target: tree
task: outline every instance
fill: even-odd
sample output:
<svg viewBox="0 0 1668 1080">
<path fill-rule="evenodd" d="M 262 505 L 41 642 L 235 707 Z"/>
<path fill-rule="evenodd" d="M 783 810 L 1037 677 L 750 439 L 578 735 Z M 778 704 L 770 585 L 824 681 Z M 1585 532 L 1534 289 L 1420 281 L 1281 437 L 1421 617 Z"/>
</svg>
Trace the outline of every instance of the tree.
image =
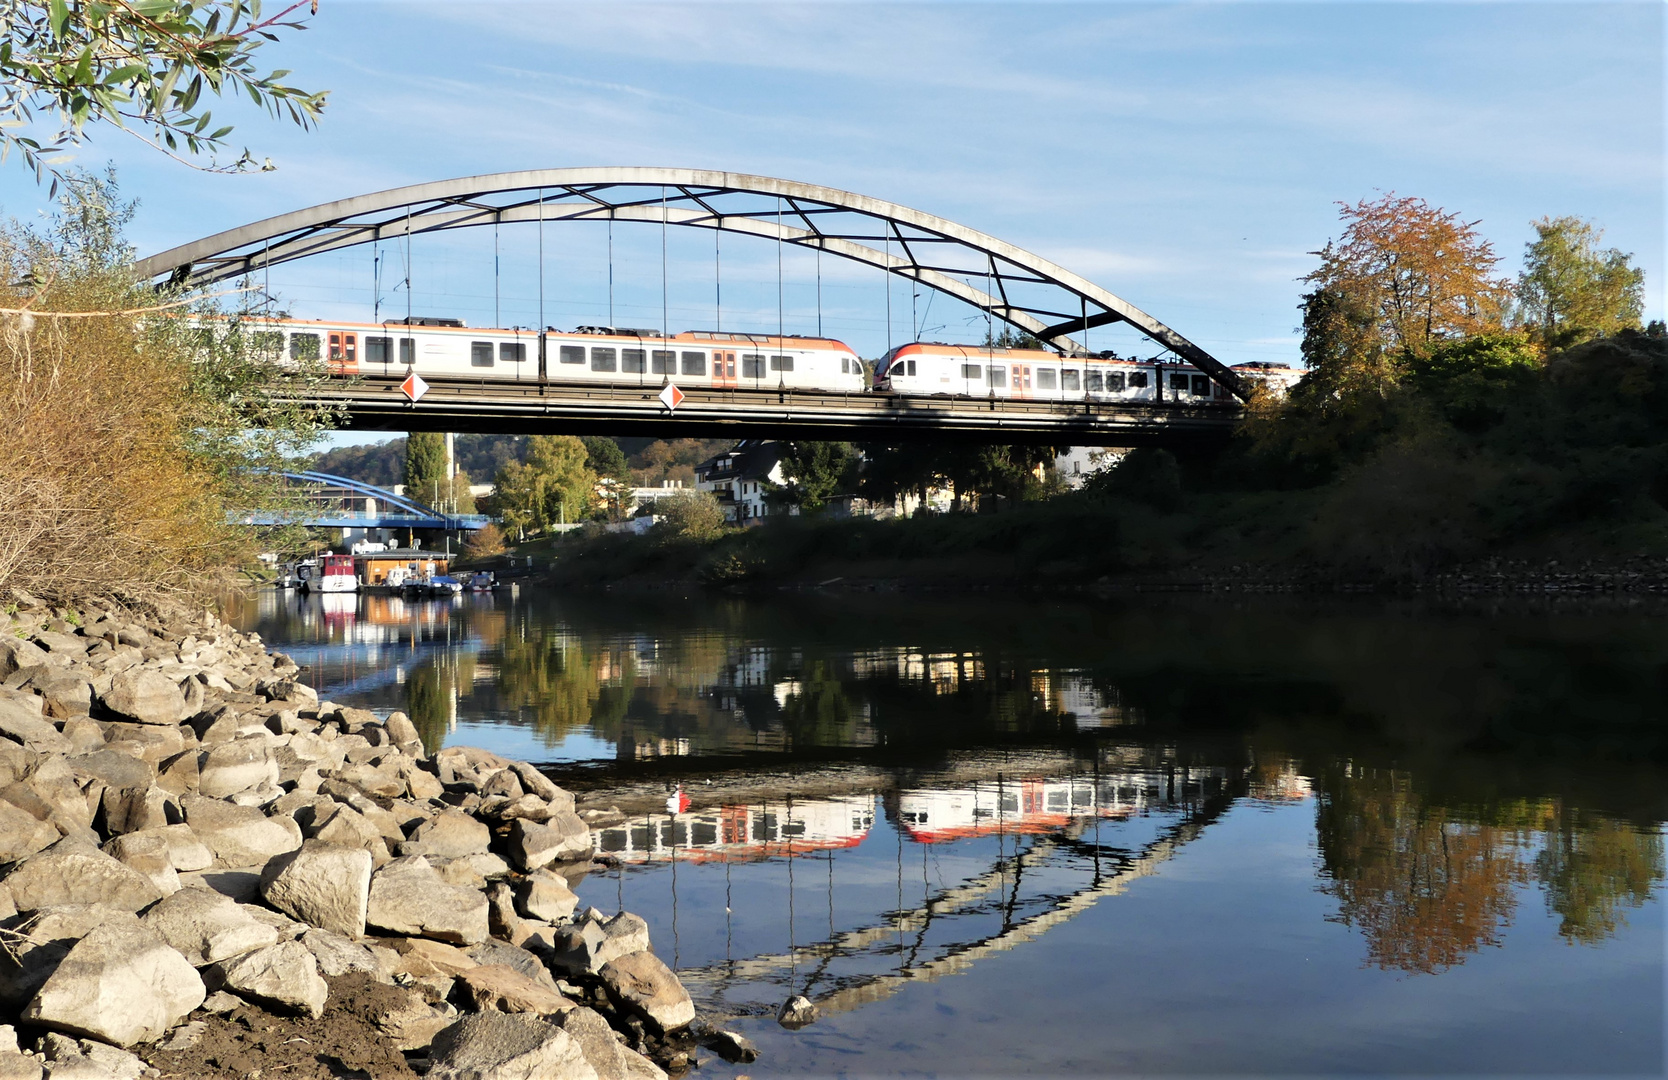
<svg viewBox="0 0 1668 1080">
<path fill-rule="evenodd" d="M 656 524 L 656 529 L 675 539 L 705 541 L 714 539 L 722 533 L 725 523 L 724 509 L 709 491 L 687 491 L 657 501 L 656 511 L 661 520 Z"/>
<path fill-rule="evenodd" d="M 465 544 L 465 552 L 472 559 L 484 559 L 503 554 L 506 549 L 503 533 L 496 525 L 489 523 L 470 534 Z"/>
<path fill-rule="evenodd" d="M 1630 265 L 1632 256 L 1617 249 L 1599 250 L 1604 230 L 1579 217 L 1544 218 L 1533 223 L 1539 238 L 1526 245 L 1525 266 L 1518 279 L 1517 292 L 1521 322 L 1542 346 L 1556 350 L 1639 326 L 1643 307 L 1644 270 Z"/>
<path fill-rule="evenodd" d="M 1340 217 L 1347 223 L 1342 236 L 1318 252 L 1323 264 L 1302 279 L 1327 296 L 1312 313 L 1314 292 L 1305 298 L 1305 337 L 1311 328 L 1348 329 L 1339 340 L 1348 345 L 1342 356 L 1335 356 L 1336 343 L 1317 352 L 1335 362 L 1369 360 L 1382 351 L 1394 362 L 1427 353 L 1444 341 L 1499 327 L 1509 292 L 1509 283 L 1492 275 L 1498 260 L 1490 244 L 1455 213 L 1431 206 L 1422 199 L 1388 194 L 1376 200 L 1363 200 L 1353 205 L 1340 203 Z"/>
<path fill-rule="evenodd" d="M 88 123 L 107 124 L 128 132 L 185 164 L 214 171 L 242 171 L 256 166 L 247 148 L 232 164 L 220 165 L 213 158 L 233 130 L 230 125 L 214 128 L 210 110 L 199 107 L 205 90 L 217 97 L 226 91 L 246 93 L 256 104 L 307 128 L 321 115 L 327 95 L 300 90 L 283 82 L 288 71 L 260 72 L 255 52 L 282 30 L 303 30 L 304 23 L 290 17 L 309 3 L 316 15 L 318 0 L 301 0 L 266 18 L 259 0 L 6 0 L 0 40 L 0 159 L 15 149 L 41 180 L 50 175 L 56 193 L 65 152 L 83 142 Z M 29 135 L 26 128 L 42 115 L 52 118 L 56 132 Z M 207 166 L 190 160 L 211 157 Z"/>
<path fill-rule="evenodd" d="M 781 463 L 786 482 L 781 501 L 813 513 L 823 508 L 833 497 L 855 490 L 860 459 L 854 445 L 844 442 L 791 442 L 783 444 Z"/>
<path fill-rule="evenodd" d="M 438 510 L 450 492 L 450 479 L 448 475 L 444 435 L 430 432 L 414 432 L 409 434 L 406 442 L 405 481 L 406 493 L 408 497 L 434 505 Z"/>
<path fill-rule="evenodd" d="M 596 476 L 588 466 L 585 446 L 577 436 L 529 436 L 526 461 L 507 464 L 498 474 L 496 503 L 504 523 L 522 533 L 542 532 L 554 525 L 578 522 L 585 518 L 595 498 Z"/>
<path fill-rule="evenodd" d="M 630 469 L 626 458 L 618 443 L 612 437 L 588 436 L 581 439 L 586 450 L 588 467 L 597 477 L 598 495 L 610 520 L 619 520 L 633 485 Z"/>
</svg>

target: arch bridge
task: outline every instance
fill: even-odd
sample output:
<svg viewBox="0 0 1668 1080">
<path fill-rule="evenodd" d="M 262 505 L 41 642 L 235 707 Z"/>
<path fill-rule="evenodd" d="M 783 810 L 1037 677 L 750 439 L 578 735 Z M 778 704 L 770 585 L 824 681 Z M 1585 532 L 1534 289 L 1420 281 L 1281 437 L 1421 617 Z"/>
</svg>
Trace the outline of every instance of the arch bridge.
<svg viewBox="0 0 1668 1080">
<path fill-rule="evenodd" d="M 302 525 L 325 528 L 415 529 L 453 531 L 473 531 L 483 527 L 491 520 L 487 515 L 447 513 L 386 489 L 355 479 L 314 471 L 283 473 L 284 478 L 305 489 L 306 509 L 260 513 L 240 518 L 239 523 L 253 525 Z"/>
<path fill-rule="evenodd" d="M 1050 260 L 963 225 L 909 207 L 837 189 L 772 177 L 708 170 L 638 167 L 601 167 L 520 171 L 437 181 L 339 200 L 231 229 L 145 258 L 136 267 L 144 278 L 190 288 L 248 276 L 270 267 L 359 245 L 510 223 L 631 221 L 746 235 L 844 258 L 942 292 L 1068 356 L 1084 356 L 1088 331 L 1123 323 L 1207 375 L 1238 401 L 1248 392 L 1238 373 L 1186 337 L 1127 301 Z M 343 406 L 353 426 L 373 429 L 502 432 L 590 431 L 793 437 L 955 436 L 984 440 L 1135 444 L 1222 435 L 1239 416 L 1235 405 L 1196 406 L 1173 402 L 1054 402 L 738 390 L 694 391 L 675 413 L 662 407 L 653 388 L 509 384 L 470 379 L 428 378 L 433 391 L 416 404 L 405 400 L 393 379 L 372 377 L 306 392 L 308 397 Z"/>
</svg>

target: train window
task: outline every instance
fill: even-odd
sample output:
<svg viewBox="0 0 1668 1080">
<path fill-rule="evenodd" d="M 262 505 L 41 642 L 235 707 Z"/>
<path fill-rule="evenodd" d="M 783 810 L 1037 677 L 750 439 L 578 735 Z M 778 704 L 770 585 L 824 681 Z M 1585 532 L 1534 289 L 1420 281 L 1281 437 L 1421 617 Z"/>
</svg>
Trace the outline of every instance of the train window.
<svg viewBox="0 0 1668 1080">
<path fill-rule="evenodd" d="M 706 356 L 705 352 L 697 352 L 686 351 L 681 354 L 681 364 L 682 374 L 698 376 L 704 374 Z"/>
<path fill-rule="evenodd" d="M 1132 389 L 1140 389 L 1148 387 L 1148 374 L 1143 371 L 1137 371 L 1128 374 L 1127 386 Z"/>
<path fill-rule="evenodd" d="M 414 339 L 408 337 L 400 338 L 399 349 L 400 364 L 413 365 L 415 356 L 415 344 Z"/>
<path fill-rule="evenodd" d="M 770 369 L 773 371 L 785 372 L 794 370 L 794 359 L 792 356 L 780 355 L 772 355 L 770 359 Z"/>
<path fill-rule="evenodd" d="M 392 344 L 392 338 L 383 336 L 366 336 L 365 341 L 365 358 L 367 362 L 378 363 L 386 363 L 391 360 Z"/>
<path fill-rule="evenodd" d="M 1189 386 L 1189 376 L 1183 373 L 1177 372 L 1171 372 L 1170 385 L 1172 390 L 1187 390 Z"/>
<path fill-rule="evenodd" d="M 1005 385 L 1007 376 L 1006 368 L 1002 366 L 992 365 L 987 369 L 988 381 L 988 385 L 993 388 Z"/>
<path fill-rule="evenodd" d="M 559 356 L 559 362 L 563 364 L 583 364 L 586 358 L 584 346 L 577 346 L 565 345 L 560 347 Z"/>
<path fill-rule="evenodd" d="M 1108 373 L 1106 377 L 1106 388 L 1108 392 L 1123 392 L 1125 388 L 1125 374 L 1121 372 Z M 1144 385 L 1144 376 L 1141 383 L 1135 382 L 1137 373 L 1130 376 L 1130 386 Z"/>
<path fill-rule="evenodd" d="M 309 334 L 297 333 L 290 336 L 289 355 L 292 360 L 318 360 L 320 355 L 320 337 L 316 334 Z"/>
<path fill-rule="evenodd" d="M 1192 376 L 1192 394 L 1195 396 L 1209 396 L 1211 384 L 1210 379 L 1206 376 L 1200 375 Z"/>
<path fill-rule="evenodd" d="M 488 341 L 471 341 L 471 367 L 492 367 L 494 363 L 494 357 L 493 344 Z"/>
<path fill-rule="evenodd" d="M 1061 387 L 1064 391 L 1073 392 L 1079 391 L 1080 387 L 1080 372 L 1073 370 L 1061 370 Z"/>
<path fill-rule="evenodd" d="M 761 354 L 747 354 L 743 353 L 741 358 L 742 362 L 742 376 L 750 378 L 763 378 L 765 374 L 765 356 Z"/>
<path fill-rule="evenodd" d="M 276 360 L 281 356 L 284 345 L 284 334 L 280 331 L 255 331 L 250 336 L 250 343 L 253 354 L 259 359 Z"/>
<path fill-rule="evenodd" d="M 651 373 L 656 374 L 670 375 L 676 372 L 675 362 L 676 358 L 676 352 L 669 350 L 653 350 L 651 357 Z"/>
<path fill-rule="evenodd" d="M 526 358 L 526 344 L 521 342 L 510 343 L 506 342 L 500 342 L 498 352 L 498 360 L 506 362 L 523 362 Z"/>
<path fill-rule="evenodd" d="M 617 350 L 613 347 L 593 347 L 590 352 L 591 370 L 598 372 L 612 372 L 616 370 Z"/>
<path fill-rule="evenodd" d="M 961 374 L 964 379 L 971 380 L 978 380 L 982 378 L 982 367 L 978 364 L 963 364 L 961 367 Z"/>
<path fill-rule="evenodd" d="M 1103 388 L 1103 376 L 1101 372 L 1097 371 L 1088 371 L 1085 375 L 1086 385 L 1085 387 L 1087 392 L 1101 392 Z"/>
<path fill-rule="evenodd" d="M 642 349 L 623 348 L 621 352 L 621 363 L 620 370 L 624 373 L 632 373 L 643 374 L 646 369 L 646 351 Z"/>
<path fill-rule="evenodd" d="M 1056 369 L 1046 368 L 1038 368 L 1036 372 L 1036 385 L 1038 389 L 1056 389 Z"/>
</svg>

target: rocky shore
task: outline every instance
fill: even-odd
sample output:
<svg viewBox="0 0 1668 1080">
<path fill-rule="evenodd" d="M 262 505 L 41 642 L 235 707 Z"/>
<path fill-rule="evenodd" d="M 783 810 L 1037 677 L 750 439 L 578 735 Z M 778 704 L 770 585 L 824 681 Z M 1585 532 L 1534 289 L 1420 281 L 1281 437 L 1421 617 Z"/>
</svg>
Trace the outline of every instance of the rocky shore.
<svg viewBox="0 0 1668 1080">
<path fill-rule="evenodd" d="M 140 614 L 120 609 L 54 610 L 20 593 L 0 621 L 0 1080 L 166 1077 L 429 1077 L 435 1080 L 656 1078 L 688 1069 L 701 1045 L 731 1060 L 752 1060 L 746 1039 L 699 1023 L 687 991 L 654 953 L 642 918 L 581 907 L 571 885 L 592 868 L 591 835 L 571 796 L 530 765 L 466 746 L 427 751 L 409 719 L 320 702 L 292 661 L 205 613 Z"/>
</svg>

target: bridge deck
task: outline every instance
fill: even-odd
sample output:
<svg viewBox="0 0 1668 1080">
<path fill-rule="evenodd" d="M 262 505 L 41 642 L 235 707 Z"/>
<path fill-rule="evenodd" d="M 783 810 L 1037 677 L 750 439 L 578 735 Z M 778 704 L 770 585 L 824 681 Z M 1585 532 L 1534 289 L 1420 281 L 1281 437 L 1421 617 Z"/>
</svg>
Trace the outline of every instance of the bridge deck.
<svg viewBox="0 0 1668 1080">
<path fill-rule="evenodd" d="M 927 439 L 1096 446 L 1170 445 L 1224 440 L 1244 413 L 1237 404 L 1055 402 L 939 396 L 929 397 L 776 390 L 688 388 L 679 409 L 670 413 L 658 399 L 661 382 L 604 387 L 425 376 L 430 388 L 419 403 L 409 402 L 399 388 L 400 377 L 366 376 L 308 391 L 305 400 L 344 407 L 349 427 L 369 430 L 516 433 L 639 434 L 666 437 L 760 437 L 878 441 Z"/>
</svg>

